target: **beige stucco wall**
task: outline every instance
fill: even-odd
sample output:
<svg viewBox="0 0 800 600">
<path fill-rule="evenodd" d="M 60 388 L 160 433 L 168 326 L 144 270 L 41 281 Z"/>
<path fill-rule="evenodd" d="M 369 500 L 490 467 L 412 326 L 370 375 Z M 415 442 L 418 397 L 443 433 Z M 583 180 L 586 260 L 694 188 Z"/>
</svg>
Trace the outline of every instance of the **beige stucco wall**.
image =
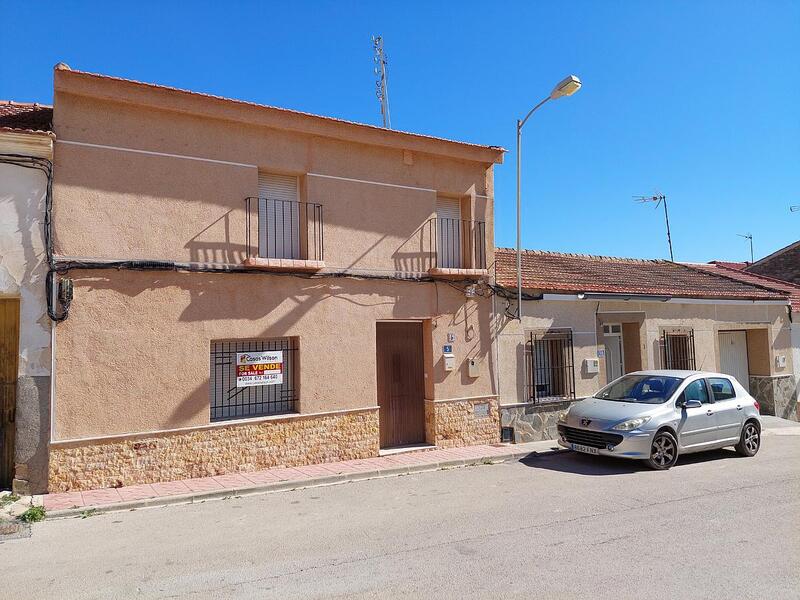
<svg viewBox="0 0 800 600">
<path fill-rule="evenodd" d="M 422 227 L 434 215 L 437 193 L 462 198 L 473 218 L 486 221 L 486 257 L 491 264 L 493 253 L 492 163 L 501 160 L 501 151 L 326 120 L 278 110 L 183 94 L 56 70 L 54 124 L 58 138 L 55 154 L 54 213 L 56 252 L 59 256 L 110 259 L 140 258 L 237 265 L 245 259 L 245 197 L 257 195 L 257 171 L 299 175 L 301 200 L 323 204 L 326 271 L 406 276 L 428 274 L 430 250 Z M 220 274 L 72 270 L 76 292 L 69 319 L 58 326 L 57 389 L 55 403 L 55 440 L 62 440 L 190 427 L 209 423 L 209 344 L 216 339 L 298 336 L 301 414 L 376 406 L 375 322 L 388 319 L 409 319 L 425 321 L 426 396 L 431 400 L 490 397 L 495 394 L 488 299 L 469 299 L 448 284 L 336 278 L 309 279 L 279 274 Z M 455 334 L 456 371 L 445 373 L 441 353 L 449 332 Z M 468 377 L 466 359 L 480 358 L 480 376 Z"/>
<path fill-rule="evenodd" d="M 424 340 L 429 352 L 425 375 L 432 383 L 432 399 L 480 397 L 495 395 L 490 347 L 488 299 L 467 299 L 463 294 L 444 284 L 350 280 L 312 280 L 275 275 L 73 271 L 76 292 L 69 319 L 58 326 L 57 392 L 55 404 L 56 440 L 161 430 L 208 424 L 209 416 L 210 340 L 294 336 L 299 338 L 300 413 L 312 413 L 376 406 L 375 323 L 379 320 L 403 319 L 430 320 L 430 335 Z M 441 351 L 448 333 L 453 333 L 457 370 L 445 373 Z M 479 378 L 468 377 L 466 360 L 473 357 L 481 360 Z"/>
<path fill-rule="evenodd" d="M 781 305 L 747 305 L 658 302 L 627 302 L 554 300 L 524 301 L 522 326 L 516 321 L 498 315 L 494 318 L 498 328 L 498 382 L 501 405 L 524 402 L 525 363 L 523 359 L 526 336 L 523 332 L 556 328 L 571 328 L 573 332 L 577 397 L 591 395 L 606 383 L 605 358 L 600 358 L 599 374 L 587 374 L 584 363 L 585 359 L 598 357 L 597 347 L 603 348 L 602 323 L 641 322 L 640 339 L 643 369 L 661 368 L 659 342 L 663 328 L 685 327 L 694 329 L 696 366 L 700 370 L 719 371 L 719 332 L 725 330 L 759 329 L 767 331 L 769 343 L 769 362 L 772 375 L 793 374 L 789 322 L 786 307 Z M 778 355 L 787 356 L 786 368 L 778 368 L 775 360 Z"/>
<path fill-rule="evenodd" d="M 493 254 L 491 164 L 394 147 L 361 144 L 291 131 L 126 104 L 59 91 L 67 84 L 56 87 L 54 125 L 57 133 L 55 198 L 56 250 L 60 255 L 105 258 L 129 257 L 191 261 L 240 263 L 244 259 L 245 227 L 244 198 L 257 195 L 257 170 L 301 176 L 302 200 L 323 205 L 326 267 L 405 273 L 427 271 L 430 248 L 422 227 L 434 214 L 437 193 L 467 199 L 477 220 L 487 220 L 486 255 L 489 263 Z M 178 155 L 182 158 L 77 145 L 72 142 Z M 232 162 L 237 165 L 191 160 L 186 157 Z"/>
</svg>

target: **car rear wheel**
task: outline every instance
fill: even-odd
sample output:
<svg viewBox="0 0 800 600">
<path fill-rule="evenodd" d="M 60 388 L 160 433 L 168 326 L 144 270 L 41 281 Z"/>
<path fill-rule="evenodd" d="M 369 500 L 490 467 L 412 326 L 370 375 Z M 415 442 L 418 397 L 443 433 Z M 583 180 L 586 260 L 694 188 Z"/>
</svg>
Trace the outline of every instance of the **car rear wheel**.
<svg viewBox="0 0 800 600">
<path fill-rule="evenodd" d="M 739 443 L 734 447 L 739 455 L 747 457 L 752 457 L 757 453 L 760 447 L 760 429 L 756 423 L 752 421 L 748 421 L 744 426 L 742 430 Z"/>
<path fill-rule="evenodd" d="M 676 438 L 669 431 L 663 431 L 656 434 L 651 444 L 651 454 L 647 462 L 650 467 L 657 470 L 665 470 L 670 468 L 677 462 L 678 454 L 678 446 Z"/>
</svg>

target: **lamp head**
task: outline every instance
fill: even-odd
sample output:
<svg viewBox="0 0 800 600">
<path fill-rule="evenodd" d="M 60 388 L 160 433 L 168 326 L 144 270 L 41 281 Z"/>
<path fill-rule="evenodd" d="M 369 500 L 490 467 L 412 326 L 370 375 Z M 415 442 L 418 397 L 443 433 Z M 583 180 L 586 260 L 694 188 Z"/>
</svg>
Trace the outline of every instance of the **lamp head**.
<svg viewBox="0 0 800 600">
<path fill-rule="evenodd" d="M 566 96 L 570 96 L 579 90 L 582 84 L 578 76 L 570 75 L 557 84 L 552 91 L 550 95 L 550 99 L 555 99 Z"/>
</svg>

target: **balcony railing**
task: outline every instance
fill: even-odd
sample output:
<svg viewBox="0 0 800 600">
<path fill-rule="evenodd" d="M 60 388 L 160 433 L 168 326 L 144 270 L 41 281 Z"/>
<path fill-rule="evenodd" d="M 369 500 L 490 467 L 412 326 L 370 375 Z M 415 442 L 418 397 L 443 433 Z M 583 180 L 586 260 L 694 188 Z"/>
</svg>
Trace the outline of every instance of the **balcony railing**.
<svg viewBox="0 0 800 600">
<path fill-rule="evenodd" d="M 313 203 L 280 200 L 248 196 L 245 200 L 246 214 L 246 240 L 247 258 L 282 259 L 314 261 L 324 261 L 323 211 L 322 205 Z"/>
<path fill-rule="evenodd" d="M 485 222 L 479 221 L 436 217 L 429 220 L 426 224 L 426 235 L 432 257 L 431 269 L 476 269 L 481 270 L 486 269 L 486 251 Z"/>
</svg>

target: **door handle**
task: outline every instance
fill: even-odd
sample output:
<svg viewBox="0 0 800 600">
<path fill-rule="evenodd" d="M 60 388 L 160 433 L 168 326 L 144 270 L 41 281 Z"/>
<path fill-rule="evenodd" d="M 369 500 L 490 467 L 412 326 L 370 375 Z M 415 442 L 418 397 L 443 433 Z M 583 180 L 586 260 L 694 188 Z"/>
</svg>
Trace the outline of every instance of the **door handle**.
<svg viewBox="0 0 800 600">
<path fill-rule="evenodd" d="M 713 411 L 712 410 L 708 410 L 706 414 L 708 415 L 706 416 L 711 416 L 713 415 Z"/>
<path fill-rule="evenodd" d="M 737 410 L 740 411 L 744 408 L 740 405 L 737 405 Z"/>
</svg>

